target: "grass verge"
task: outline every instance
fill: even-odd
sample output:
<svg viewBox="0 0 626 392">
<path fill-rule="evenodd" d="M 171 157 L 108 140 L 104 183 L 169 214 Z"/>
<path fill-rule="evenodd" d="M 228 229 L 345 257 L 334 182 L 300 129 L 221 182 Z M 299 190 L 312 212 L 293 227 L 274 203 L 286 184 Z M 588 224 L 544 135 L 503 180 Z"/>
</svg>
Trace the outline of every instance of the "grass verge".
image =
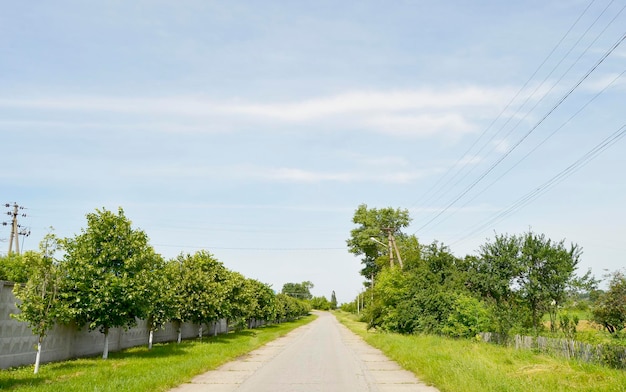
<svg viewBox="0 0 626 392">
<path fill-rule="evenodd" d="M 85 358 L 42 365 L 38 375 L 33 374 L 33 366 L 28 366 L 4 370 L 0 370 L 0 390 L 38 391 L 165 391 L 190 380 L 196 375 L 215 368 L 229 361 L 245 354 L 293 330 L 314 320 L 316 316 L 310 315 L 297 321 L 211 337 L 206 337 L 202 340 L 187 340 L 179 344 L 174 343 L 154 344 L 152 351 L 144 347 L 137 347 L 118 352 L 110 353 L 109 359 L 93 358 Z"/>
<path fill-rule="evenodd" d="M 371 345 L 379 349 L 406 369 L 416 374 L 422 381 L 435 386 L 443 392 L 519 392 L 552 392 L 563 391 L 626 392 L 626 372 L 594 365 L 585 364 L 536 354 L 531 351 L 518 350 L 469 340 L 457 340 L 435 336 L 423 335 L 404 335 L 389 333 L 368 332 L 364 323 L 358 322 L 354 316 L 344 312 L 335 312 L 336 316 L 341 322 Z"/>
</svg>

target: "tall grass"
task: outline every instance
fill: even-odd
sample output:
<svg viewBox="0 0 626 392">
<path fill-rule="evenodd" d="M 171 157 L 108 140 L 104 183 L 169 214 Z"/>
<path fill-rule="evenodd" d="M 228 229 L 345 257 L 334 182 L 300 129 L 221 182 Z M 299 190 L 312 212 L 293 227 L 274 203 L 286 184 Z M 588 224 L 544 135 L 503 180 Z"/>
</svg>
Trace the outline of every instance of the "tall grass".
<svg viewBox="0 0 626 392">
<path fill-rule="evenodd" d="M 434 385 L 443 392 L 530 392 L 590 391 L 597 392 L 626 392 L 626 372 L 594 365 L 585 364 L 536 354 L 531 351 L 517 350 L 469 340 L 457 340 L 435 336 L 423 335 L 405 335 L 371 332 L 366 331 L 365 324 L 356 321 L 354 317 L 346 313 L 335 313 L 340 321 L 370 344 L 380 349 L 404 368 L 413 372 L 424 382 Z"/>
<path fill-rule="evenodd" d="M 137 392 L 146 391 L 165 391 L 189 380 L 200 373 L 216 368 L 225 363 L 249 352 L 313 320 L 316 316 L 311 315 L 294 322 L 286 323 L 196 340 L 188 340 L 178 344 L 174 343 L 154 344 L 152 351 L 144 347 L 138 347 L 110 354 L 109 359 L 87 358 L 42 365 L 38 374 L 33 374 L 32 366 L 28 366 L 0 371 L 0 390 L 37 391 L 119 391 Z"/>
</svg>

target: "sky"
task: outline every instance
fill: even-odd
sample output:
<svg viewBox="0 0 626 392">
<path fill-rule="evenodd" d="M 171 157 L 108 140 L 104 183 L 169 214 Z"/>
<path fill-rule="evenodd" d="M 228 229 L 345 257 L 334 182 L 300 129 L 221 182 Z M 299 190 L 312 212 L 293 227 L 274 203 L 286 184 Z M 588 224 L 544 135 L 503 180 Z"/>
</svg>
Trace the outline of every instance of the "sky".
<svg viewBox="0 0 626 392">
<path fill-rule="evenodd" d="M 626 122 L 626 14 L 624 1 L 356 1 L 78 1 L 60 0 L 52 2 L 3 2 L 0 21 L 0 202 L 25 207 L 18 223 L 32 234 L 20 237 L 21 249 L 34 249 L 52 226 L 59 237 L 73 237 L 86 227 L 85 215 L 99 209 L 116 211 L 120 206 L 135 228 L 145 231 L 156 251 L 167 258 L 206 249 L 228 268 L 281 289 L 285 282 L 313 281 L 313 294 L 350 302 L 363 289 L 360 260 L 345 248 L 357 207 L 408 209 L 413 222 L 404 232 L 417 235 L 421 243 L 442 242 L 458 257 L 475 253 L 497 234 L 521 234 L 529 230 L 582 247 L 581 273 L 590 268 L 596 277 L 624 267 L 626 223 L 626 140 L 622 139 Z M 0 226 L 0 253 L 8 251 L 9 226 Z"/>
</svg>

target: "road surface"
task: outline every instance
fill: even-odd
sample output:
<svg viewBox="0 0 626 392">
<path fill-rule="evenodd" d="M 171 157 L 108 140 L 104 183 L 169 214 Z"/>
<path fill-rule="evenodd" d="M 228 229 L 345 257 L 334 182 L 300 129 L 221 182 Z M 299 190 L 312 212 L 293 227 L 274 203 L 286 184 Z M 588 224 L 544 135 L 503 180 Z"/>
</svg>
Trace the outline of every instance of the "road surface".
<svg viewBox="0 0 626 392">
<path fill-rule="evenodd" d="M 202 391 L 225 392 L 352 392 L 367 391 L 390 392 L 437 392 L 438 390 L 422 383 L 411 373 L 402 369 L 378 350 L 368 345 L 359 337 L 340 324 L 333 315 L 323 312 L 318 312 L 319 318 L 307 324 L 235 361 L 227 363 L 218 369 L 195 377 L 192 381 L 175 388 L 170 392 L 198 392 Z"/>
</svg>

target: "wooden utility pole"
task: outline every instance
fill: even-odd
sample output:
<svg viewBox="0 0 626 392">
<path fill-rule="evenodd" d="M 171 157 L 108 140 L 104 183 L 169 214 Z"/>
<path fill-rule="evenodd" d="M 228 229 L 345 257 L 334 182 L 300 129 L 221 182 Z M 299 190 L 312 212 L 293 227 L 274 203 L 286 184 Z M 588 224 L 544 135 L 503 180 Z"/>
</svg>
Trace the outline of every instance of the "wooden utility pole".
<svg viewBox="0 0 626 392">
<path fill-rule="evenodd" d="M 398 260 L 400 267 L 403 268 L 403 264 L 399 250 L 395 241 L 395 238 L 393 234 L 394 228 L 382 228 L 382 230 L 386 232 L 388 237 L 388 246 L 389 252 L 390 266 L 393 266 L 394 262 L 394 252 Z"/>
</svg>

